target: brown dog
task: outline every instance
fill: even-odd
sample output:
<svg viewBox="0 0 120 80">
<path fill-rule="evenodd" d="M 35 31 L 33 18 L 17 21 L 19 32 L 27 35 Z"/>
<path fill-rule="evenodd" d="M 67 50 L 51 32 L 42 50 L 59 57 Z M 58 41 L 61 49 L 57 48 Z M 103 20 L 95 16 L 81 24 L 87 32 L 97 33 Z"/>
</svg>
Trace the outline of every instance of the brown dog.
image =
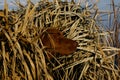
<svg viewBox="0 0 120 80">
<path fill-rule="evenodd" d="M 57 29 L 51 28 L 48 29 L 44 32 L 43 33 L 41 37 L 41 38 L 43 45 L 44 47 L 45 45 L 46 50 L 50 51 L 52 54 L 52 55 L 56 55 L 54 54 L 59 53 L 61 55 L 68 55 L 76 51 L 76 49 L 78 45 L 78 43 L 77 42 L 70 39 L 64 37 L 62 32 Z M 51 58 L 50 55 L 49 57 Z"/>
</svg>

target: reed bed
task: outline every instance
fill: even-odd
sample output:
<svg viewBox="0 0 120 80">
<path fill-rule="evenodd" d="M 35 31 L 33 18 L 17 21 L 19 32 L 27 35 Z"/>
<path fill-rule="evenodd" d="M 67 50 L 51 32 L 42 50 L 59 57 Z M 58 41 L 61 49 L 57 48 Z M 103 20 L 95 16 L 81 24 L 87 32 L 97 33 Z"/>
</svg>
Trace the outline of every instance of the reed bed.
<svg viewBox="0 0 120 80">
<path fill-rule="evenodd" d="M 110 36 L 111 32 L 106 32 L 102 26 L 94 19 L 98 15 L 96 14 L 91 14 L 90 9 L 88 6 L 84 7 L 81 6 L 81 4 L 77 4 L 72 1 L 71 2 L 53 1 L 52 2 L 48 1 L 41 1 L 38 3 L 34 4 L 30 1 L 28 0 L 27 5 L 28 6 L 24 6 L 21 4 L 16 4 L 18 5 L 18 9 L 14 11 L 9 11 L 7 5 L 6 1 L 4 5 L 4 10 L 0 11 L 0 66 L 0 79 L 3 80 L 58 80 L 119 80 L 120 78 L 120 71 L 118 67 L 114 64 L 114 59 L 115 55 L 117 55 L 119 50 L 118 48 L 112 47 L 112 42 L 113 42 Z M 55 56 L 50 53 L 46 50 L 44 45 L 42 44 L 41 37 L 43 30 L 47 29 L 48 28 L 55 28 L 59 30 L 64 33 L 64 36 L 70 39 L 75 40 L 78 44 L 77 50 L 73 53 L 67 56 L 60 56 L 62 55 Z M 48 54 L 52 55 L 54 57 L 51 59 L 46 56 Z M 62 46 L 64 47 L 67 43 Z"/>
</svg>

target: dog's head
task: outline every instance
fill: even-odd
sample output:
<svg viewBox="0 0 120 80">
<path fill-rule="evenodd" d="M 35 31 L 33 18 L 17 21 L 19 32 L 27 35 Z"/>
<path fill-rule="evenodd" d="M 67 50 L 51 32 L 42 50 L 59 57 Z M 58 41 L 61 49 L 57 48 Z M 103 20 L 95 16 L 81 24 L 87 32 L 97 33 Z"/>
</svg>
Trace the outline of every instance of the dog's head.
<svg viewBox="0 0 120 80">
<path fill-rule="evenodd" d="M 76 51 L 76 49 L 78 45 L 78 43 L 76 41 L 69 39 L 65 37 L 64 36 L 62 32 L 57 29 L 51 28 L 48 29 L 44 32 L 43 33 L 41 39 L 44 47 L 45 45 L 46 49 L 47 50 L 51 51 L 54 56 L 55 53 L 59 53 L 61 55 L 68 55 Z"/>
</svg>

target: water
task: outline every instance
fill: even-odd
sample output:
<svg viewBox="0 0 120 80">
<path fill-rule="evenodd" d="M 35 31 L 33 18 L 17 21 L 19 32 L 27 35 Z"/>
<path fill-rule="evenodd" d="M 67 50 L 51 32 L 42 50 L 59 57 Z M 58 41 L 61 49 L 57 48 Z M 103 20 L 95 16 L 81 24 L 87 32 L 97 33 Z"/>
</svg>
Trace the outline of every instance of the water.
<svg viewBox="0 0 120 80">
<path fill-rule="evenodd" d="M 111 4 L 111 0 L 98 0 L 98 4 L 97 4 L 100 10 L 110 10 L 110 4 Z M 8 4 L 9 4 L 9 9 L 12 9 L 15 8 L 15 4 L 12 3 L 15 3 L 15 1 L 14 0 L 7 0 Z M 75 0 L 76 2 L 81 2 L 84 3 L 85 1 L 89 1 L 89 3 L 95 3 L 96 2 L 96 0 Z M 4 5 L 4 0 L 2 0 L 0 1 L 0 9 L 3 9 L 3 5 Z M 115 5 L 120 5 L 120 0 L 114 0 L 115 3 Z M 26 0 L 20 0 L 21 3 L 23 4 L 26 4 Z M 36 2 L 39 2 L 40 0 L 31 0 L 32 2 L 36 3 Z M 17 1 L 17 0 L 16 0 Z M 19 0 L 18 1 L 19 1 Z"/>
<path fill-rule="evenodd" d="M 110 11 L 112 11 L 111 2 L 112 4 L 111 0 L 79 0 L 75 0 L 75 2 L 80 2 L 84 5 L 86 1 L 90 2 L 89 3 L 89 4 L 96 3 L 94 2 L 98 1 L 97 5 L 98 5 L 99 10 Z M 105 16 L 105 12 L 104 14 L 101 14 L 99 15 L 103 17 L 101 17 L 103 21 L 102 22 L 104 25 L 109 27 L 112 26 L 113 14 L 110 22 L 108 20 L 108 15 L 106 14 Z M 18 7 L 15 5 L 15 1 L 13 0 L 7 0 L 9 9 L 12 10 L 10 9 L 15 9 Z M 4 0 L 1 0 L 0 3 L 0 9 L 3 9 L 4 7 Z M 119 5 L 120 5 L 120 0 L 114 0 L 116 6 Z M 21 1 L 19 2 L 25 5 L 26 4 L 26 0 L 18 0 L 19 1 Z M 39 0 L 30 0 L 34 3 L 41 1 Z M 69 0 L 69 1 L 70 1 L 71 0 Z M 119 7 L 120 9 L 120 6 Z M 16 1 L 17 1 L 17 0 L 16 0 Z"/>
</svg>

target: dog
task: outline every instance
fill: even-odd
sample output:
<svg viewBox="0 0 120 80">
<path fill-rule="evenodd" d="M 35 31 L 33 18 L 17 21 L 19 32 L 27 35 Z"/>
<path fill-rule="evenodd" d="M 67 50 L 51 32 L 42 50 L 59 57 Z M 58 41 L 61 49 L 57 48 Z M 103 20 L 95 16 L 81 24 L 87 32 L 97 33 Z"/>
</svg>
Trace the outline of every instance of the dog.
<svg viewBox="0 0 120 80">
<path fill-rule="evenodd" d="M 74 53 L 76 51 L 78 44 L 76 41 L 69 39 L 65 37 L 64 37 L 63 33 L 59 30 L 54 28 L 49 28 L 43 32 L 41 38 L 42 43 L 46 50 L 50 52 L 52 55 L 59 54 L 62 56 L 64 55 L 68 55 Z M 50 58 L 51 58 L 50 54 L 49 57 Z"/>
</svg>

